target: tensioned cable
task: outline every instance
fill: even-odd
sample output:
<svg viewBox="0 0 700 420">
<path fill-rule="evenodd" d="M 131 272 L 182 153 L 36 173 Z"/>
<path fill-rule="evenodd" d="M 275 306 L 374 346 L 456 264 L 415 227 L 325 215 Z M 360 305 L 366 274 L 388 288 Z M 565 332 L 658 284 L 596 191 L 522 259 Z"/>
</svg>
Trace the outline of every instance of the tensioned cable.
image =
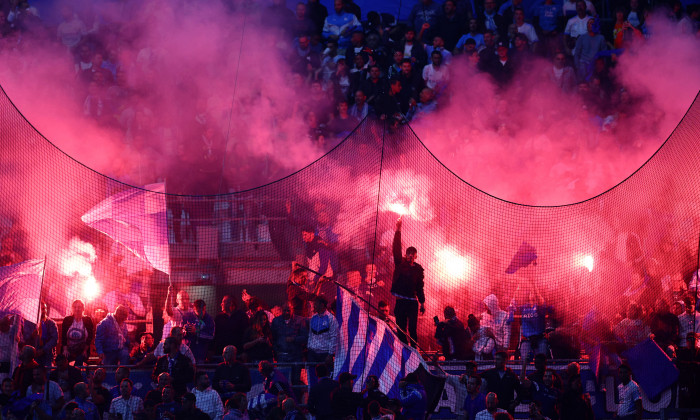
<svg viewBox="0 0 700 420">
<path fill-rule="evenodd" d="M 700 274 L 697 273 L 700 271 L 700 236 L 699 234 L 698 245 L 698 255 L 695 274 L 694 275 L 695 279 L 694 301 L 694 306 L 692 309 L 693 320 L 692 325 L 692 332 L 695 333 L 696 329 L 696 324 L 697 314 L 696 307 L 697 309 L 698 287 L 698 282 L 700 282 Z M 697 349 L 697 342 L 698 338 L 696 335 L 693 344 Z M 680 337 L 681 342 L 686 339 L 686 346 L 687 344 L 687 337 Z M 692 277 L 691 280 L 692 283 Z"/>
<path fill-rule="evenodd" d="M 237 86 L 239 75 L 240 65 L 242 53 L 242 47 L 246 28 L 247 14 L 243 13 L 243 22 L 239 47 L 239 55 L 238 57 L 234 82 L 231 104 L 225 142 L 223 151 L 220 181 L 220 184 L 217 190 L 218 195 L 222 193 L 221 190 L 224 184 L 224 177 L 228 145 L 230 137 L 230 133 L 232 121 L 232 115 L 234 111 L 234 106 L 237 90 Z"/>
<path fill-rule="evenodd" d="M 377 201 L 375 215 L 375 222 L 373 246 L 372 257 L 372 264 L 373 276 L 376 265 L 376 255 L 377 239 L 378 225 L 379 211 L 381 196 L 381 186 L 383 165 L 385 145 L 386 124 L 387 124 L 386 120 L 383 121 L 382 136 L 382 141 L 380 158 L 380 162 L 378 182 Z M 373 296 L 374 282 L 369 285 L 369 300 L 372 301 Z M 368 367 L 366 361 L 367 356 L 365 353 L 365 362 L 363 366 L 363 377 L 365 377 L 365 372 Z M 367 272 L 365 275 L 369 275 Z"/>
<path fill-rule="evenodd" d="M 540 208 L 558 208 L 571 207 L 591 201 L 607 194 L 620 186 L 632 178 L 651 162 L 669 142 L 694 108 L 700 100 L 700 90 L 691 104 L 672 131 L 663 142 L 646 161 L 625 178 L 606 190 L 596 195 L 580 201 L 571 203 L 547 205 L 543 205 L 519 203 L 496 196 L 474 185 L 460 176 L 437 157 L 418 135 L 408 123 L 406 125 L 416 138 L 421 146 L 434 158 L 436 162 L 463 183 L 480 192 L 499 201 L 521 207 Z"/>
</svg>

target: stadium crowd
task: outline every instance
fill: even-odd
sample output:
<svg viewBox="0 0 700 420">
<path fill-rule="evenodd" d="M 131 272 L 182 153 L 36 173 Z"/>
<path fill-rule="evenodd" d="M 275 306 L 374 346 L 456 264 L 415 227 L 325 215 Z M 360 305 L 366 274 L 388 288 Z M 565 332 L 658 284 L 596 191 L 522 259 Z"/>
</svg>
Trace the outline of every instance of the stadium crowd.
<svg viewBox="0 0 700 420">
<path fill-rule="evenodd" d="M 297 419 L 307 410 L 317 418 L 345 419 L 362 410 L 364 418 L 420 418 L 426 409 L 426 395 L 416 375 L 409 375 L 401 382 L 401 399 L 390 400 L 378 390 L 378 378 L 369 377 L 361 393 L 351 391 L 355 376 L 344 371 L 336 380 L 329 378 L 338 336 L 333 304 L 320 291 L 325 277 L 310 278 L 306 270 L 294 265 L 287 284 L 287 304 L 269 308 L 259 296 L 242 295 L 246 308 L 238 308 L 234 296 L 223 297 L 220 313 L 212 317 L 201 298 L 191 303 L 187 291 L 169 289 L 163 313 L 165 324 L 160 341 L 127 321 L 146 315 L 146 309 L 126 278 L 104 298 L 107 311 L 102 318 L 85 314 L 85 305 L 77 299 L 59 327 L 42 304 L 40 325 L 28 329 L 12 314 L 0 320 L 0 332 L 3 416 L 42 418 L 101 418 L 105 412 L 112 418 L 266 418 Z M 480 4 L 449 0 L 441 4 L 426 0 L 416 4 L 407 22 L 397 23 L 392 16 L 370 12 L 363 23 L 360 9 L 350 1 L 337 0 L 330 13 L 317 0 L 298 4 L 293 12 L 278 1 L 265 10 L 250 10 L 232 4 L 231 8 L 278 28 L 291 47 L 283 56 L 289 65 L 289 83 L 309 91 L 300 107 L 310 138 L 324 148 L 349 132 L 368 114 L 400 124 L 437 111 L 451 99 L 449 81 L 458 77 L 453 67 L 486 74 L 503 90 L 523 79 L 536 60 L 550 60 L 546 77 L 563 91 L 574 95 L 603 122 L 611 115 L 624 115 L 632 100 L 614 77 L 615 59 L 627 49 L 643 48 L 644 38 L 651 35 L 645 21 L 652 8 L 636 0 L 614 5 L 614 20 L 606 29 L 596 11 L 612 7 L 581 0 L 527 5 L 524 0 L 510 0 L 502 4 L 487 0 Z M 687 272 L 674 275 L 667 286 L 650 286 L 641 276 L 610 326 L 593 319 L 595 334 L 555 327 L 556 309 L 532 286 L 524 300 L 502 309 L 495 294 L 484 297 L 484 313 L 467 317 L 465 326 L 452 306 L 444 307 L 444 321 L 436 320 L 434 337 L 442 346 L 442 356 L 449 360 L 493 360 L 496 366 L 478 375 L 476 363 L 467 363 L 467 375 L 446 379 L 463 397 L 455 409 L 467 418 L 491 418 L 499 409 L 513 411 L 517 404 L 531 404 L 531 418 L 590 418 L 590 402 L 581 388 L 579 367 L 573 363 L 561 376 L 545 367 L 548 357 L 578 359 L 588 344 L 604 342 L 611 357 L 650 337 L 677 362 L 698 362 L 696 301 L 697 275 Z M 143 71 L 119 53 L 119 25 L 102 24 L 65 7 L 58 28 L 48 28 L 27 1 L 8 0 L 2 3 L 2 49 L 18 49 L 32 37 L 59 45 L 75 58 L 75 88 L 85 116 L 123 133 L 125 143 L 139 150 L 156 130 L 143 86 L 129 86 L 130 72 Z M 370 294 L 379 302 L 376 316 L 396 328 L 390 312 L 390 279 L 368 264 L 360 270 L 330 276 L 362 295 Z M 220 128 L 192 108 L 195 127 L 176 149 L 181 155 L 200 154 L 204 166 L 225 147 Z M 135 395 L 128 366 L 116 369 L 116 387 L 104 388 L 105 369 L 82 371 L 79 367 L 97 355 L 99 364 L 151 367 L 156 387 L 144 395 Z M 327 267 L 338 260 L 330 245 L 329 230 L 320 225 L 302 229 L 306 255 L 325 255 Z M 680 33 L 697 34 L 700 9 L 677 2 L 665 6 Z M 619 413 L 621 418 L 638 410 L 639 395 L 625 363 L 611 363 L 620 369 L 622 401 L 632 403 Z M 250 372 L 242 363 L 256 363 L 263 381 L 263 392 L 249 403 L 245 394 L 251 389 Z M 10 235 L 3 237 L 0 266 L 23 262 Z M 524 361 L 521 376 L 504 366 L 513 357 Z M 696 389 L 682 388 L 684 404 L 692 404 Z M 292 363 L 289 380 L 272 363 Z M 197 365 L 220 361 L 211 377 Z M 306 382 L 310 388 L 304 405 L 300 389 Z M 525 367 L 534 360 L 535 373 L 525 376 Z M 316 367 L 313 372 L 300 368 L 304 362 Z M 574 340 L 577 335 L 592 342 Z"/>
<path fill-rule="evenodd" d="M 394 245 L 395 271 L 387 278 L 371 263 L 359 270 L 343 272 L 327 238 L 311 225 L 300 229 L 309 265 L 319 261 L 316 273 L 295 262 L 290 270 L 284 303 L 270 308 L 262 297 L 242 291 L 240 308 L 234 296 L 223 296 L 219 313 L 212 317 L 202 299 L 191 302 L 188 290 L 169 287 L 162 312 L 164 324 L 161 334 L 145 333 L 127 320 L 143 317 L 143 306 L 128 277 L 119 278 L 120 289 L 102 296 L 106 314 L 86 313 L 82 300 L 73 301 L 70 312 L 59 324 L 49 317 L 46 303 L 41 305 L 39 326 L 19 321 L 18 315 L 5 314 L 0 322 L 2 394 L 2 413 L 37 418 L 101 418 L 106 412 L 110 418 L 208 418 L 266 418 L 298 418 L 309 413 L 317 418 L 348 419 L 362 412 L 363 418 L 422 418 L 428 408 L 428 396 L 417 374 L 407 375 L 400 383 L 399 398 L 390 399 L 379 390 L 379 378 L 368 376 L 361 392 L 352 391 L 356 376 L 344 371 L 335 380 L 330 377 L 341 338 L 332 293 L 324 292 L 324 285 L 334 281 L 352 291 L 359 302 L 407 343 L 414 333 L 400 330 L 389 303 L 408 298 L 425 302 L 422 282 L 416 284 L 415 293 L 394 287 L 403 281 L 401 264 L 411 263 L 412 246 L 402 255 L 399 222 Z M 446 375 L 446 384 L 456 392 L 455 414 L 470 419 L 492 418 L 498 411 L 513 414 L 518 406 L 527 405 L 532 419 L 593 419 L 590 398 L 582 388 L 579 364 L 573 361 L 562 373 L 547 368 L 547 360 L 591 357 L 593 346 L 602 345 L 603 363 L 610 372 L 619 371 L 620 418 L 641 413 L 641 394 L 620 354 L 650 338 L 681 367 L 678 398 L 680 406 L 697 407 L 695 380 L 700 353 L 697 344 L 700 327 L 696 301 L 697 273 L 688 272 L 666 288 L 643 281 L 629 285 L 614 320 L 595 319 L 588 315 L 574 325 L 564 325 L 557 312 L 561 305 L 546 302 L 535 284 L 525 285 L 524 301 L 514 300 L 503 310 L 495 293 L 483 298 L 483 313 L 469 315 L 464 325 L 453 306 L 445 306 L 442 320 L 435 318 L 434 334 L 416 336 L 423 347 L 434 337 L 443 350 L 432 357 L 465 364 L 465 375 Z M 129 368 L 151 369 L 154 390 L 134 390 Z M 105 368 L 83 370 L 85 363 L 116 367 L 114 388 L 105 389 Z M 253 384 L 249 367 L 257 365 L 263 390 L 248 401 Z M 2 255 L 6 264 L 21 256 L 5 245 Z M 505 364 L 522 363 L 519 375 Z M 477 369 L 487 363 L 496 365 L 480 373 Z M 278 302 L 280 296 L 264 296 Z M 290 368 L 283 372 L 277 364 Z"/>
<path fill-rule="evenodd" d="M 275 38 L 275 53 L 284 64 L 286 83 L 297 91 L 292 117 L 304 122 L 306 135 L 323 150 L 328 150 L 369 115 L 399 123 L 412 121 L 445 107 L 454 93 L 449 84 L 467 74 L 480 73 L 501 89 L 532 83 L 532 79 L 553 84 L 576 99 L 601 131 L 614 131 L 633 110 L 638 98 L 632 97 L 615 75 L 617 57 L 644 48 L 645 39 L 653 33 L 646 20 L 651 12 L 664 13 L 676 26 L 678 33 L 697 37 L 700 14 L 697 4 L 686 4 L 679 0 L 649 4 L 642 0 L 592 1 L 508 1 L 421 0 L 412 9 L 407 21 L 401 22 L 389 14 L 362 10 L 350 0 L 336 1 L 331 11 L 315 0 L 297 3 L 292 11 L 278 0 L 271 5 L 257 8 L 233 1 L 225 2 L 231 12 L 245 15 L 248 27 Z M 192 99 L 180 105 L 179 116 L 158 114 L 159 99 L 150 95 L 159 63 L 158 52 L 132 32 L 132 22 L 148 22 L 149 15 L 161 13 L 157 8 L 123 7 L 116 16 L 61 5 L 61 23 L 51 26 L 42 22 L 41 13 L 26 0 L 4 0 L 0 9 L 0 45 L 11 67 L 21 71 L 33 65 L 26 51 L 38 50 L 32 42 L 55 46 L 73 58 L 75 79 L 72 89 L 85 117 L 119 133 L 123 143 L 133 150 L 132 156 L 155 156 L 176 162 L 171 169 L 146 164 L 137 169 L 150 175 L 146 183 L 165 178 L 173 178 L 171 192 L 204 194 L 207 176 L 212 176 L 211 162 L 225 152 L 242 159 L 241 145 L 231 146 L 228 141 L 227 119 L 212 114 L 207 93 L 179 85 Z M 246 172 L 257 170 L 272 179 L 278 174 L 257 161 L 222 175 L 234 187 Z M 176 171 L 183 163 L 195 168 L 200 179 L 175 181 Z M 128 181 L 136 170 L 129 161 L 113 175 Z M 255 97 L 239 99 L 242 105 L 255 102 Z M 236 53 L 234 48 L 221 53 L 232 59 Z M 496 132 L 504 122 L 494 121 Z"/>
</svg>

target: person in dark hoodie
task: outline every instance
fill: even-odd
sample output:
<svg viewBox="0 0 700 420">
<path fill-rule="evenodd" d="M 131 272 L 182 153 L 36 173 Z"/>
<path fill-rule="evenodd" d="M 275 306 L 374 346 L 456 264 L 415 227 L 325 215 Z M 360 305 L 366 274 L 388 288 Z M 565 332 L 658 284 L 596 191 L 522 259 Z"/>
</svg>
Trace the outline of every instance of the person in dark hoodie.
<svg viewBox="0 0 700 420">
<path fill-rule="evenodd" d="M 358 411 L 362 407 L 363 401 L 363 397 L 367 390 L 368 389 L 364 389 L 360 392 L 353 392 L 353 382 L 357 377 L 357 375 L 350 374 L 349 372 L 344 372 L 340 374 L 338 379 L 339 387 L 334 390 L 331 395 L 331 405 L 333 410 L 334 418 L 339 419 L 343 419 L 349 416 L 356 416 Z"/>
<path fill-rule="evenodd" d="M 421 313 L 425 313 L 424 274 L 424 268 L 416 263 L 417 249 L 411 246 L 406 249 L 406 253 L 402 257 L 401 233 L 402 221 L 400 217 L 396 224 L 393 246 L 393 252 L 395 268 L 392 283 L 391 292 L 396 298 L 394 312 L 399 330 L 398 335 L 399 339 L 405 343 L 409 343 L 405 333 L 406 329 L 411 338 L 410 344 L 415 347 L 417 342 L 417 322 L 419 307 Z"/>
<path fill-rule="evenodd" d="M 333 409 L 331 403 L 331 396 L 335 390 L 339 387 L 339 383 L 328 376 L 328 368 L 326 364 L 318 364 L 315 368 L 315 373 L 318 378 L 318 382 L 310 388 L 308 399 L 308 408 L 311 414 L 313 414 L 317 420 L 328 420 L 333 419 Z"/>
<path fill-rule="evenodd" d="M 402 413 L 405 418 L 417 420 L 425 418 L 427 410 L 427 398 L 425 390 L 423 386 L 420 382 L 416 372 L 412 372 L 405 376 L 399 383 L 399 398 L 403 407 Z"/>
</svg>

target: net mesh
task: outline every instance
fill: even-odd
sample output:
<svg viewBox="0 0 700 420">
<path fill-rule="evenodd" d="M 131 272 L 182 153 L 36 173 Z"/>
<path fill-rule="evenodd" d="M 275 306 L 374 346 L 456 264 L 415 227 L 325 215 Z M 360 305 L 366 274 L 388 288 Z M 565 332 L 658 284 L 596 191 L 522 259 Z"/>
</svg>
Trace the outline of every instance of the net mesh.
<svg viewBox="0 0 700 420">
<path fill-rule="evenodd" d="M 364 120 L 343 143 L 307 167 L 277 182 L 247 191 L 215 196 L 164 195 L 157 190 L 176 191 L 177 178 L 146 188 L 128 186 L 93 171 L 70 158 L 37 133 L 4 95 L 0 96 L 0 159 L 3 262 L 6 266 L 31 259 L 46 260 L 40 296 L 50 307 L 49 316 L 59 321 L 71 313 L 71 304 L 76 298 L 86 302 L 86 314 L 98 320 L 121 304 L 129 306 L 132 333 L 148 331 L 161 338 L 168 287 L 172 282 L 174 291 L 187 290 L 191 301 L 202 299 L 210 315 L 218 314 L 222 296 L 231 295 L 241 309 L 250 295 L 275 316 L 288 298 L 287 286 L 292 260 L 309 267 L 356 291 L 373 309 L 383 299 L 393 307 L 395 299 L 390 292 L 394 267 L 392 244 L 397 216 L 402 215 L 402 254 L 409 245 L 417 248 L 417 261 L 425 270 L 425 314 L 418 317 L 418 342 L 423 351 L 438 350 L 433 317 L 444 320 L 443 309 L 450 304 L 466 325 L 469 313 L 481 317 L 486 296 L 496 295 L 501 310 L 536 300 L 552 309 L 548 319 L 562 340 L 553 356 L 578 358 L 582 345 L 579 341 L 581 330 L 594 336 L 619 321 L 629 301 L 652 309 L 659 297 L 673 303 L 692 282 L 697 267 L 700 146 L 698 140 L 700 107 L 696 101 L 663 147 L 633 175 L 610 191 L 581 203 L 557 207 L 531 207 L 502 201 L 470 186 L 445 167 L 428 151 L 407 125 L 394 126 L 384 121 Z M 514 352 L 521 330 L 514 321 L 508 341 L 501 346 Z M 332 281 L 319 290 L 332 301 L 336 296 Z M 586 320 L 598 315 L 606 322 L 588 330 Z M 312 230 L 316 239 L 306 243 L 304 230 Z M 312 274 L 306 287 L 311 291 L 318 277 Z M 183 166 L 180 179 L 192 175 Z M 222 349 L 211 347 L 211 355 Z"/>
</svg>

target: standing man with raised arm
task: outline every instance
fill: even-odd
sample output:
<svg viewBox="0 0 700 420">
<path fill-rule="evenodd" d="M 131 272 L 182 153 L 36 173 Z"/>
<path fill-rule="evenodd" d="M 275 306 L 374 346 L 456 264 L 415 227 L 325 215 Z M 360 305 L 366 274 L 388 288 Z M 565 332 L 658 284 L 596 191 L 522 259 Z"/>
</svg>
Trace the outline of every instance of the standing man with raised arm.
<svg viewBox="0 0 700 420">
<path fill-rule="evenodd" d="M 417 322 L 419 307 L 421 313 L 425 313 L 424 276 L 424 268 L 415 262 L 417 257 L 417 249 L 411 246 L 406 249 L 405 256 L 402 256 L 401 231 L 402 221 L 400 217 L 397 221 L 393 244 L 393 254 L 395 266 L 392 283 L 391 292 L 396 298 L 394 310 L 397 325 L 399 329 L 398 336 L 400 340 L 413 346 L 417 347 Z M 410 336 L 410 343 L 405 334 L 406 330 Z"/>
<path fill-rule="evenodd" d="M 192 311 L 190 303 L 190 297 L 187 291 L 183 289 L 178 292 L 176 296 L 176 306 L 173 305 L 173 295 L 174 289 L 172 285 L 169 285 L 163 312 L 164 323 L 162 337 L 164 339 L 170 336 L 170 332 L 173 327 L 183 327 L 184 325 L 183 318 Z"/>
</svg>

